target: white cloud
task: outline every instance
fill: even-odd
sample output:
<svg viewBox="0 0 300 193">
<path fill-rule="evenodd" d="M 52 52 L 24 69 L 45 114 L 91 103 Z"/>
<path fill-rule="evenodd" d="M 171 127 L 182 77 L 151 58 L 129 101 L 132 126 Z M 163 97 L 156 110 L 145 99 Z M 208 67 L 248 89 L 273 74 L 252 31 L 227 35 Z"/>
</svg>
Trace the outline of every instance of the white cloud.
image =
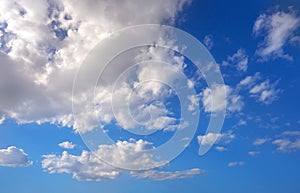
<svg viewBox="0 0 300 193">
<path fill-rule="evenodd" d="M 275 150 L 286 153 L 289 152 L 299 151 L 300 149 L 300 138 L 294 140 L 285 138 L 281 139 L 277 139 L 272 142 L 272 144 L 277 146 L 277 149 Z"/>
<path fill-rule="evenodd" d="M 59 146 L 66 149 L 71 149 L 75 148 L 76 145 L 71 142 L 67 141 L 63 142 L 62 142 L 57 145 Z"/>
<path fill-rule="evenodd" d="M 248 155 L 253 156 L 255 156 L 261 153 L 258 151 L 250 151 L 249 150 Z"/>
<path fill-rule="evenodd" d="M 190 178 L 196 176 L 205 174 L 205 171 L 202 170 L 198 168 L 194 168 L 192 169 L 180 171 L 170 172 L 163 171 L 151 170 L 140 172 L 131 172 L 131 175 L 136 177 L 139 178 L 146 178 L 157 181 L 161 181 L 179 179 Z"/>
<path fill-rule="evenodd" d="M 200 145 L 210 145 L 215 141 L 216 144 L 229 144 L 235 137 L 235 135 L 230 131 L 226 133 L 209 133 L 205 135 L 201 135 L 197 137 L 199 146 Z"/>
<path fill-rule="evenodd" d="M 98 181 L 105 179 L 113 179 L 117 178 L 120 174 L 120 172 L 109 166 L 100 161 L 98 157 L 87 151 L 83 151 L 81 155 L 77 156 L 68 154 L 65 150 L 60 157 L 54 154 L 44 155 L 44 159 L 42 162 L 42 167 L 51 174 L 56 173 L 65 173 L 72 174 L 73 178 L 80 180 L 84 180 L 89 181 L 93 180 Z"/>
<path fill-rule="evenodd" d="M 224 85 L 215 85 L 211 87 L 213 88 L 206 88 L 202 93 L 202 101 L 204 108 L 205 112 L 218 112 L 222 110 L 227 107 L 227 111 L 232 112 L 241 111 L 243 104 L 242 99 L 240 95 L 234 93 L 234 91 L 230 86 Z"/>
<path fill-rule="evenodd" d="M 220 152 L 223 152 L 228 150 L 228 149 L 222 146 L 216 146 L 216 148 L 215 149 Z"/>
<path fill-rule="evenodd" d="M 291 39 L 296 36 L 294 34 L 300 23 L 300 18 L 296 16 L 295 12 L 290 10 L 289 12 L 278 11 L 271 14 L 261 14 L 254 23 L 253 32 L 256 36 L 264 36 L 264 40 L 260 43 L 256 53 L 259 56 L 264 60 L 267 60 L 271 58 L 282 58 L 291 59 L 293 58 L 284 52 L 284 47 L 290 38 Z"/>
<path fill-rule="evenodd" d="M 3 122 L 5 121 L 5 116 L 2 116 L 0 119 L 0 125 L 4 123 Z"/>
<path fill-rule="evenodd" d="M 204 45 L 208 48 L 206 49 L 209 49 L 210 50 L 213 46 L 214 45 L 213 36 L 211 35 L 206 35 L 203 40 Z"/>
<path fill-rule="evenodd" d="M 0 6 L 0 24 L 7 33 L 0 34 L 5 40 L 3 48 L 8 48 L 0 53 L 1 68 L 0 73 L 0 92 L 4 93 L 0 103 L 0 117 L 12 118 L 21 123 L 35 122 L 40 123 L 47 122 L 69 126 L 74 126 L 75 131 L 81 128 L 88 130 L 95 124 L 84 119 L 75 121 L 71 118 L 72 112 L 72 87 L 75 74 L 86 55 L 97 43 L 113 31 L 124 27 L 147 23 L 163 23 L 174 24 L 179 12 L 183 10 L 184 5 L 190 4 L 190 0 L 166 0 L 162 5 L 160 1 L 151 1 L 147 2 L 133 1 L 122 3 L 114 1 L 98 1 L 90 0 L 82 2 L 78 1 L 74 2 L 57 0 L 53 1 L 41 0 L 30 1 L 26 0 L 17 1 L 3 0 Z M 93 107 L 83 105 L 88 93 L 85 89 L 74 99 L 83 107 L 82 115 L 91 116 Z M 102 120 L 108 122 L 112 119 L 106 113 Z M 136 17 L 136 12 L 142 12 L 142 16 Z"/>
<path fill-rule="evenodd" d="M 227 166 L 230 167 L 241 166 L 245 164 L 245 162 L 241 161 L 237 161 L 233 162 L 229 162 Z"/>
<path fill-rule="evenodd" d="M 248 76 L 241 80 L 237 87 L 239 89 L 247 88 L 249 91 L 250 96 L 254 98 L 259 102 L 266 104 L 270 104 L 278 98 L 278 94 L 283 90 L 276 88 L 277 83 L 279 82 L 277 81 L 273 83 L 268 79 L 261 81 L 261 77 L 260 73 L 256 73 L 256 74 L 252 76 Z"/>
<path fill-rule="evenodd" d="M 11 146 L 6 149 L 0 149 L 0 166 L 17 167 L 22 167 L 32 165 L 32 161 L 30 161 L 27 154 L 21 149 L 19 149 L 14 146 Z"/>
<path fill-rule="evenodd" d="M 280 89 L 276 89 L 276 84 L 278 83 L 271 84 L 269 80 L 265 80 L 265 81 L 260 83 L 260 84 L 255 85 L 252 89 L 250 89 L 249 93 L 250 93 L 252 97 L 256 98 L 259 102 L 261 102 L 265 104 L 270 104 L 279 97 L 277 96 L 280 92 L 281 91 Z"/>
<path fill-rule="evenodd" d="M 282 135 L 291 136 L 300 136 L 300 131 L 284 131 L 282 134 Z"/>
<path fill-rule="evenodd" d="M 262 145 L 269 141 L 271 139 L 265 138 L 260 138 L 256 139 L 253 143 L 253 145 L 258 146 Z"/>
<path fill-rule="evenodd" d="M 65 151 L 61 155 L 51 154 L 43 156 L 42 167 L 51 174 L 58 173 L 63 173 L 72 174 L 74 179 L 82 181 L 99 181 L 107 179 L 114 179 L 120 176 L 120 174 L 127 171 L 120 168 L 115 168 L 103 162 L 100 158 L 113 165 L 115 164 L 138 169 L 138 168 L 147 166 L 148 165 L 159 164 L 151 158 L 151 154 L 144 153 L 143 151 L 154 148 L 151 143 L 141 140 L 136 141 L 132 139 L 129 141 L 119 141 L 115 144 L 111 145 L 100 145 L 98 150 L 92 152 L 84 151 L 79 156 L 72 155 Z M 171 172 L 151 170 L 145 171 L 130 171 L 131 175 L 138 178 L 147 178 L 158 181 L 179 179 L 191 177 L 204 174 L 204 171 L 198 168 L 193 168 L 193 169 Z"/>
<path fill-rule="evenodd" d="M 236 53 L 235 52 L 232 56 L 228 56 L 227 61 L 223 61 L 222 64 L 222 65 L 229 66 L 234 66 L 238 71 L 242 72 L 246 72 L 248 68 L 248 57 L 245 50 L 243 49 L 238 49 Z"/>
<path fill-rule="evenodd" d="M 125 168 L 136 168 L 136 169 L 155 166 L 159 166 L 160 164 L 152 159 L 152 154 L 143 152 L 146 150 L 152 149 L 154 148 L 151 143 L 141 140 L 136 141 L 132 140 L 128 142 L 126 141 L 119 141 L 115 144 L 111 145 L 100 145 L 97 150 L 92 152 L 84 151 L 79 156 L 71 155 L 68 152 L 64 151 L 61 156 L 60 156 L 54 154 L 44 155 L 44 159 L 42 161 L 42 167 L 51 174 L 56 173 L 65 173 L 72 174 L 73 178 L 79 180 L 92 181 L 100 181 L 106 179 L 114 179 L 118 177 L 122 171 L 122 169 L 118 169 L 106 164 L 102 160 L 113 165 L 123 166 Z"/>
</svg>

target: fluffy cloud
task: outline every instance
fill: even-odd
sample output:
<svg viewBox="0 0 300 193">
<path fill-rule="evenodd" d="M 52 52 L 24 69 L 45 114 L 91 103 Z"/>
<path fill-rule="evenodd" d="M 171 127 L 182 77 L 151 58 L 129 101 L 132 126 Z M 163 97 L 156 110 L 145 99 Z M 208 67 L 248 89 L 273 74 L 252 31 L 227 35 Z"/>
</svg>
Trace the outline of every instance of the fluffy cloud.
<svg viewBox="0 0 300 193">
<path fill-rule="evenodd" d="M 245 162 L 241 161 L 237 161 L 233 162 L 229 162 L 227 166 L 230 167 L 241 166 L 245 164 Z"/>
<path fill-rule="evenodd" d="M 62 142 L 57 145 L 59 146 L 66 149 L 73 149 L 76 145 L 71 142 L 68 141 Z"/>
<path fill-rule="evenodd" d="M 233 89 L 229 86 L 225 85 L 215 85 L 211 88 L 207 88 L 203 90 L 202 95 L 202 101 L 204 108 L 205 112 L 212 112 L 212 113 L 221 111 L 221 110 L 226 108 L 229 112 L 241 111 L 243 104 L 241 96 L 235 93 Z"/>
<path fill-rule="evenodd" d="M 28 166 L 32 164 L 32 161 L 30 161 L 27 154 L 21 149 L 19 149 L 14 146 L 11 146 L 6 149 L 0 149 L 0 166 L 17 167 L 21 167 Z"/>
<path fill-rule="evenodd" d="M 60 155 L 51 154 L 43 156 L 42 167 L 48 172 L 52 174 L 57 173 L 65 173 L 72 174 L 73 178 L 84 181 L 100 181 L 106 179 L 116 179 L 121 173 L 127 171 L 120 168 L 115 168 L 100 160 L 100 156 L 104 160 L 112 164 L 112 163 L 124 166 L 138 169 L 138 168 L 147 166 L 147 165 L 151 166 L 156 164 L 160 164 L 152 159 L 151 154 L 142 152 L 153 148 L 151 143 L 141 140 L 136 141 L 132 140 L 128 141 L 120 141 L 112 145 L 100 145 L 97 151 L 90 152 L 84 151 L 79 156 L 72 155 L 65 151 Z M 138 172 L 136 171 L 131 171 L 130 174 L 135 177 L 142 178 L 147 178 L 160 181 L 163 180 L 169 180 L 185 178 L 203 174 L 203 170 L 196 168 L 189 170 L 170 172 L 151 170 Z"/>
<path fill-rule="evenodd" d="M 282 58 L 291 59 L 291 56 L 290 56 L 284 52 L 284 47 L 289 39 L 295 39 L 295 32 L 298 28 L 300 24 L 300 18 L 296 16 L 295 12 L 290 10 L 289 12 L 277 11 L 270 14 L 265 13 L 260 15 L 254 23 L 253 32 L 257 36 L 264 36 L 264 40 L 260 43 L 256 53 L 259 56 L 264 60 L 267 60 L 271 58 L 278 58 L 278 57 Z"/>
<path fill-rule="evenodd" d="M 201 135 L 197 137 L 199 145 L 209 145 L 216 141 L 216 144 L 229 144 L 235 137 L 235 135 L 231 133 L 233 132 L 228 132 L 226 133 L 209 133 L 205 135 Z M 219 150 L 221 149 L 219 148 L 218 148 Z M 222 150 L 224 150 L 223 148 Z"/>
<path fill-rule="evenodd" d="M 248 67 L 248 57 L 245 50 L 243 49 L 238 49 L 236 53 L 235 52 L 232 56 L 228 56 L 227 61 L 223 61 L 222 64 L 222 65 L 229 66 L 233 66 L 239 71 L 243 72 L 247 71 Z"/>
<path fill-rule="evenodd" d="M 79 1 L 63 1 L 57 0 L 51 1 L 43 0 L 27 1 L 29 0 L 13 1 L 6 0 L 1 2 L 0 9 L 0 38 L 1 48 L 0 59 L 1 63 L 0 78 L 0 92 L 4 93 L 0 103 L 0 117 L 13 118 L 20 123 L 35 122 L 47 122 L 69 126 L 77 126 L 82 125 L 88 128 L 87 121 L 75 123 L 72 117 L 72 86 L 75 75 L 82 61 L 90 50 L 101 40 L 114 30 L 129 26 L 146 23 L 164 23 L 173 24 L 179 13 L 191 1 L 187 0 L 166 0 L 163 5 L 158 1 L 145 2 L 133 1 L 122 3 L 115 1 L 97 1 L 91 0 L 83 2 Z M 76 98 L 77 102 L 84 101 L 84 90 L 80 98 Z M 136 18 L 136 11 L 144 13 Z M 106 120 L 111 119 L 107 116 Z"/>
<path fill-rule="evenodd" d="M 140 172 L 131 172 L 131 175 L 136 177 L 139 178 L 146 178 L 157 181 L 163 181 L 168 180 L 181 179 L 193 177 L 198 175 L 202 175 L 206 172 L 198 168 L 194 168 L 192 169 L 180 171 L 170 172 L 163 171 L 151 170 Z"/>
<path fill-rule="evenodd" d="M 242 79 L 238 85 L 238 89 L 247 88 L 249 91 L 250 96 L 254 98 L 259 102 L 266 104 L 266 105 L 270 104 L 278 98 L 278 94 L 283 90 L 276 88 L 277 83 L 279 82 L 277 81 L 273 83 L 268 79 L 267 79 L 263 81 L 261 80 L 262 78 L 259 72 L 254 75 L 245 77 L 243 80 Z"/>
</svg>

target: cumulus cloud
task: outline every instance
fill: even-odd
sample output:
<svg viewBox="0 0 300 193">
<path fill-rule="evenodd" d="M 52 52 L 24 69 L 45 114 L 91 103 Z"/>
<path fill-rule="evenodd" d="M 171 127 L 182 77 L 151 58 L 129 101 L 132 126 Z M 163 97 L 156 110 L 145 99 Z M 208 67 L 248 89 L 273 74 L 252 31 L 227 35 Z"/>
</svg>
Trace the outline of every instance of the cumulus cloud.
<svg viewBox="0 0 300 193">
<path fill-rule="evenodd" d="M 76 145 L 71 142 L 67 141 L 63 142 L 62 142 L 58 144 L 58 146 L 66 149 L 71 149 L 75 148 Z"/>
<path fill-rule="evenodd" d="M 232 56 L 228 56 L 227 61 L 223 61 L 222 64 L 222 65 L 227 66 L 234 66 L 238 71 L 242 72 L 246 72 L 248 68 L 248 55 L 247 55 L 245 50 L 241 48 L 242 49 L 238 49 L 236 53 L 235 52 Z"/>
<path fill-rule="evenodd" d="M 221 110 L 226 108 L 229 112 L 240 112 L 243 106 L 242 97 L 234 92 L 234 91 L 230 86 L 226 85 L 213 85 L 212 88 L 205 88 L 202 93 L 202 101 L 204 108 L 205 112 L 212 112 L 212 113 L 221 111 Z"/>
<path fill-rule="evenodd" d="M 197 137 L 199 146 L 200 145 L 211 145 L 214 141 L 217 144 L 229 144 L 235 137 L 235 135 L 230 131 L 226 133 L 209 133 L 205 135 L 201 135 Z M 220 150 L 226 150 L 223 148 L 217 148 Z"/>
<path fill-rule="evenodd" d="M 263 36 L 264 40 L 259 44 L 256 54 L 264 60 L 268 60 L 272 58 L 284 58 L 290 60 L 293 58 L 284 52 L 284 46 L 288 43 L 289 39 L 294 39 L 296 35 L 295 36 L 295 32 L 298 28 L 300 24 L 300 19 L 292 9 L 287 12 L 281 11 L 276 10 L 275 12 L 269 14 L 265 13 L 261 14 L 256 20 L 253 27 L 253 32 L 255 36 Z"/>
<path fill-rule="evenodd" d="M 168 180 L 181 179 L 190 178 L 196 176 L 205 174 L 205 171 L 198 168 L 194 168 L 192 169 L 180 171 L 171 172 L 163 171 L 151 170 L 140 172 L 131 172 L 131 175 L 136 177 L 139 178 L 147 178 L 156 181 L 163 181 Z"/>
<path fill-rule="evenodd" d="M 233 162 L 229 162 L 227 166 L 230 167 L 241 166 L 245 164 L 245 162 L 241 161 L 237 161 Z"/>
<path fill-rule="evenodd" d="M 237 87 L 239 88 L 237 89 L 247 89 L 249 92 L 250 96 L 256 99 L 257 101 L 267 105 L 270 104 L 277 99 L 280 92 L 282 92 L 282 89 L 276 88 L 278 81 L 271 83 L 271 80 L 267 79 L 262 81 L 262 77 L 261 77 L 260 73 L 257 73 L 252 76 L 248 76 L 241 80 Z"/>
<path fill-rule="evenodd" d="M 144 23 L 163 23 L 174 24 L 178 14 L 191 1 L 187 0 L 167 0 L 162 5 L 160 1 L 143 2 L 133 1 L 121 3 L 116 1 L 64 1 L 56 0 L 52 1 L 42 0 L 29 1 L 27 0 L 15 1 L 6 0 L 1 2 L 0 9 L 0 40 L 1 46 L 0 59 L 1 63 L 0 78 L 0 92 L 4 93 L 0 103 L 0 117 L 12 118 L 21 123 L 35 122 L 40 123 L 47 122 L 73 127 L 90 129 L 94 123 L 88 123 L 88 120 L 80 120 L 76 123 L 72 118 L 72 86 L 75 75 L 80 65 L 87 54 L 98 42 L 106 37 L 113 31 L 121 28 Z M 75 102 L 81 103 L 85 98 L 86 90 L 82 90 L 81 95 L 75 96 Z M 83 113 L 92 114 L 89 108 L 94 108 L 82 105 Z M 144 13 L 136 18 L 136 11 Z M 105 121 L 110 121 L 111 117 L 105 117 Z"/>
<path fill-rule="evenodd" d="M 28 155 L 22 149 L 18 149 L 18 148 L 14 146 L 11 146 L 6 149 L 0 149 L 0 166 L 15 167 L 23 167 L 27 166 L 32 165 L 33 162 L 29 160 Z"/>
<path fill-rule="evenodd" d="M 107 179 L 114 179 L 120 176 L 120 174 L 127 171 L 120 168 L 116 168 L 109 165 L 101 160 L 102 159 L 108 162 L 127 167 L 139 168 L 149 165 L 160 164 L 153 160 L 151 154 L 142 151 L 154 148 L 151 143 L 141 140 L 133 140 L 128 141 L 119 141 L 115 144 L 111 145 L 100 145 L 97 150 L 92 152 L 84 151 L 79 156 L 72 155 L 65 151 L 60 155 L 53 154 L 43 155 L 44 159 L 42 161 L 42 167 L 51 174 L 58 173 L 63 173 L 72 174 L 74 179 L 82 181 L 99 181 Z M 197 167 L 189 170 L 170 172 L 152 170 L 136 172 L 138 171 L 131 171 L 130 174 L 135 177 L 142 178 L 147 178 L 160 181 L 165 180 L 181 179 L 203 174 L 205 172 Z"/>
</svg>

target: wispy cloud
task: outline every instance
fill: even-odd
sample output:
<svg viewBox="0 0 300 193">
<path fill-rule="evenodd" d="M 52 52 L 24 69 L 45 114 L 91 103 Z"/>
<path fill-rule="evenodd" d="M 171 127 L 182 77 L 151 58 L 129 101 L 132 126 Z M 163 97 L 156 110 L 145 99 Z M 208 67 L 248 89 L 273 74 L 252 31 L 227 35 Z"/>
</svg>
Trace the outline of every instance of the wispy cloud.
<svg viewBox="0 0 300 193">
<path fill-rule="evenodd" d="M 222 62 L 222 65 L 227 66 L 231 66 L 235 67 L 238 71 L 242 72 L 246 72 L 248 68 L 248 55 L 247 55 L 245 50 L 241 48 L 242 49 L 238 49 L 236 53 L 235 52 L 232 56 L 228 56 L 227 60 Z"/>
<path fill-rule="evenodd" d="M 253 34 L 256 36 L 263 36 L 264 40 L 259 44 L 256 54 L 263 60 L 268 60 L 274 58 L 284 58 L 290 60 L 293 58 L 284 52 L 284 47 L 288 42 L 289 39 L 295 39 L 295 30 L 299 27 L 300 23 L 300 18 L 296 15 L 295 11 L 290 10 L 289 12 L 277 11 L 270 14 L 265 13 L 260 15 L 255 22 L 253 28 Z"/>
<path fill-rule="evenodd" d="M 241 161 L 236 161 L 234 162 L 230 162 L 226 165 L 229 167 L 241 166 L 245 164 L 245 162 Z"/>
<path fill-rule="evenodd" d="M 147 178 L 156 181 L 162 181 L 169 180 L 182 179 L 194 177 L 196 176 L 205 174 L 205 171 L 198 168 L 194 168 L 192 169 L 180 171 L 171 172 L 165 171 L 161 171 L 151 170 L 140 172 L 131 172 L 131 175 L 136 177 L 139 178 Z"/>
</svg>

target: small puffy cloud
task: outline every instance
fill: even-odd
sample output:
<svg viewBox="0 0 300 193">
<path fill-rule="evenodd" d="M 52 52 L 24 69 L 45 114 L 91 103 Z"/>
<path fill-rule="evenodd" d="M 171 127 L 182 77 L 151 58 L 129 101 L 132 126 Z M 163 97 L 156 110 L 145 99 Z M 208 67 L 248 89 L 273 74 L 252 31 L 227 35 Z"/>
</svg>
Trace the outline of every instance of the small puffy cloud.
<svg viewBox="0 0 300 193">
<path fill-rule="evenodd" d="M 210 49 L 209 50 L 213 47 L 214 43 L 213 40 L 213 36 L 211 35 L 206 35 L 203 40 L 204 45 L 208 48 L 206 49 Z"/>
<path fill-rule="evenodd" d="M 17 167 L 22 167 L 32 165 L 32 161 L 30 161 L 27 154 L 21 149 L 19 149 L 14 146 L 11 146 L 6 149 L 0 149 L 0 166 Z"/>
<path fill-rule="evenodd" d="M 284 47 L 290 39 L 296 38 L 295 32 L 298 28 L 300 24 L 300 19 L 293 10 L 288 11 L 290 12 L 277 11 L 270 14 L 262 13 L 256 20 L 253 27 L 253 32 L 255 36 L 263 36 L 264 40 L 259 44 L 256 54 L 263 60 L 268 60 L 272 58 L 284 58 L 289 60 L 293 58 L 284 52 Z"/>
<path fill-rule="evenodd" d="M 248 55 L 247 55 L 245 50 L 241 48 L 242 49 L 236 50 L 238 51 L 231 56 L 228 56 L 227 61 L 223 61 L 222 64 L 222 65 L 227 66 L 234 66 L 238 71 L 242 72 L 246 72 L 248 68 Z"/>
<path fill-rule="evenodd" d="M 58 144 L 59 147 L 67 149 L 73 149 L 76 145 L 71 142 L 67 141 L 63 142 L 62 142 Z"/>
<path fill-rule="evenodd" d="M 271 84 L 269 80 L 267 80 L 259 84 L 254 86 L 249 92 L 250 93 L 252 97 L 256 98 L 259 102 L 261 102 L 265 104 L 269 104 L 273 102 L 273 101 L 277 99 L 278 92 L 279 94 L 281 90 L 280 89 L 276 89 L 276 83 L 272 84 Z"/>
<path fill-rule="evenodd" d="M 280 89 L 276 88 L 277 83 L 278 85 L 278 80 L 274 83 L 270 83 L 272 82 L 268 79 L 267 79 L 263 81 L 260 79 L 262 79 L 260 73 L 256 73 L 256 74 L 252 76 L 248 76 L 241 80 L 237 87 L 239 89 L 243 89 L 243 88 L 248 90 L 251 97 L 255 98 L 257 101 L 263 103 L 267 105 L 270 104 L 278 98 L 278 94 L 283 91 Z"/>
<path fill-rule="evenodd" d="M 269 141 L 271 139 L 265 138 L 260 138 L 256 139 L 253 143 L 253 145 L 258 146 L 262 145 Z"/>
<path fill-rule="evenodd" d="M 205 171 L 198 168 L 194 168 L 192 169 L 180 171 L 171 172 L 163 171 L 150 170 L 141 172 L 131 172 L 131 175 L 136 177 L 139 178 L 147 178 L 156 181 L 161 181 L 170 180 L 181 179 L 190 178 L 196 176 L 205 174 Z"/>
<path fill-rule="evenodd" d="M 250 151 L 249 150 L 248 155 L 253 156 L 255 156 L 261 153 L 258 151 Z"/>
<path fill-rule="evenodd" d="M 237 161 L 233 162 L 229 162 L 227 166 L 230 167 L 241 166 L 245 164 L 245 162 L 241 161 Z"/>
<path fill-rule="evenodd" d="M 206 112 L 210 112 L 215 113 L 213 112 L 218 112 L 226 108 L 229 112 L 241 111 L 243 104 L 242 99 L 240 95 L 234 93 L 234 91 L 230 86 L 226 85 L 213 85 L 212 88 L 205 88 L 202 93 L 202 102 L 204 107 L 204 111 Z"/>
<path fill-rule="evenodd" d="M 199 146 L 200 145 L 210 145 L 215 142 L 217 144 L 229 144 L 235 137 L 235 135 L 231 133 L 233 132 L 228 132 L 226 133 L 209 133 L 205 135 L 201 135 L 197 137 Z"/>
</svg>

